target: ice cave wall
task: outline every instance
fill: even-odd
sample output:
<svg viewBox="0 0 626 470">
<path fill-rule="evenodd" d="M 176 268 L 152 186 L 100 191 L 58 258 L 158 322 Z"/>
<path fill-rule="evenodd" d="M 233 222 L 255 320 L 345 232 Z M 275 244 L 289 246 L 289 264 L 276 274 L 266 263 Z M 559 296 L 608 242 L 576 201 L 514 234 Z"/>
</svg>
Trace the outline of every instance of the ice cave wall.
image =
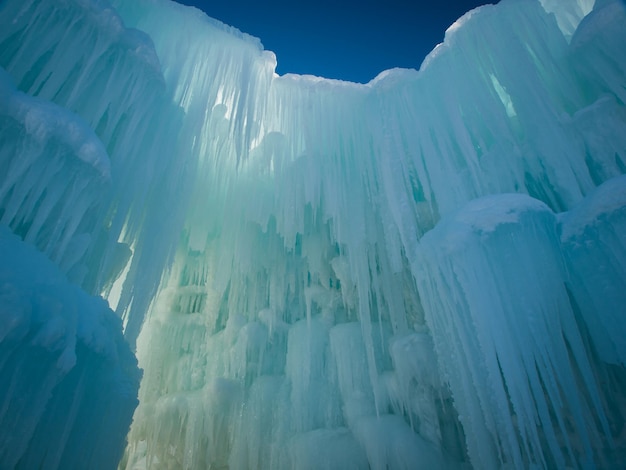
<svg viewBox="0 0 626 470">
<path fill-rule="evenodd" d="M 117 0 L 5 1 L 0 4 L 0 64 L 9 74 L 1 83 L 0 221 L 55 262 L 67 277 L 90 293 L 104 295 L 123 319 L 126 339 L 136 347 L 144 378 L 122 468 L 448 468 L 468 462 L 476 468 L 616 466 L 624 454 L 626 256 L 624 234 L 626 143 L 626 18 L 622 2 L 508 0 L 472 11 L 454 24 L 418 71 L 391 70 L 365 85 L 289 75 L 275 76 L 275 58 L 254 39 L 188 8 L 163 0 Z M 134 406 L 130 396 L 121 408 Z"/>
</svg>

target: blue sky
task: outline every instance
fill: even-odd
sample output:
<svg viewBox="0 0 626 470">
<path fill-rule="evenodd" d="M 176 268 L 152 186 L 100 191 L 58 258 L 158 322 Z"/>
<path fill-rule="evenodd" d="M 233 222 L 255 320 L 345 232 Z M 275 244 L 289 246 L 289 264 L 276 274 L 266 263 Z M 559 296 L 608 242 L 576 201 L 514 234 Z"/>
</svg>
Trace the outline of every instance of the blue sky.
<svg viewBox="0 0 626 470">
<path fill-rule="evenodd" d="M 310 74 L 365 83 L 382 71 L 394 67 L 418 68 L 424 58 L 443 37 L 446 28 L 465 12 L 479 5 L 497 1 L 463 0 L 318 0 L 303 2 L 296 0 L 176 0 L 180 3 L 196 6 L 211 16 L 261 39 L 265 48 L 275 52 L 278 60 L 277 72 L 281 74 L 288 73 Z"/>
</svg>

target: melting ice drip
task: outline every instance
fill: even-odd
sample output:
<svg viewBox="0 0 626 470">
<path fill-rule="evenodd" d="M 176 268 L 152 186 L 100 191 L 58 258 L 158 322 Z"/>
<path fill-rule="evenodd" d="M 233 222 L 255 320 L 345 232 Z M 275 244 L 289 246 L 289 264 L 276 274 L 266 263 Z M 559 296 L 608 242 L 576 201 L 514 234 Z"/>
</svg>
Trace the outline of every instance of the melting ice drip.
<svg viewBox="0 0 626 470">
<path fill-rule="evenodd" d="M 622 2 L 506 0 L 471 11 L 448 29 L 445 39 L 417 70 L 390 70 L 366 85 L 275 73 L 275 59 L 256 39 L 168 0 L 8 0 L 0 5 L 0 140 L 0 222 L 49 257 L 66 276 L 89 293 L 106 297 L 123 320 L 126 340 L 135 347 L 144 376 L 121 468 L 436 468 L 617 467 L 626 457 L 626 178 L 626 77 L 626 14 Z M 17 352 L 2 358 L 0 394 L 0 458 L 3 466 L 107 468 L 122 453 L 137 377 L 132 357 L 103 353 L 112 367 L 106 371 L 80 359 L 104 340 L 118 342 L 119 325 L 94 333 L 92 318 L 109 318 L 96 303 L 70 316 L 72 289 L 59 308 L 38 300 L 38 321 L 30 325 L 24 299 L 37 288 L 14 272 L 17 261 L 1 272 L 0 287 L 21 293 L 0 296 L 0 347 Z M 76 439 L 90 415 L 73 413 L 73 400 L 47 399 L 57 388 L 82 392 L 83 382 L 62 379 L 74 366 L 74 349 L 83 375 L 112 384 L 109 433 Z M 52 378 L 41 391 L 35 375 L 21 374 L 37 350 Z M 14 417 L 23 397 L 41 406 L 24 424 Z M 0 241 L 25 258 L 37 258 L 14 237 L 5 234 Z M 41 437 L 46 431 L 61 435 L 52 453 Z M 108 395 L 94 392 L 82 401 L 97 408 Z M 67 326 L 59 344 L 51 340 L 60 317 Z M 9 424 L 22 430 L 8 441 Z"/>
</svg>

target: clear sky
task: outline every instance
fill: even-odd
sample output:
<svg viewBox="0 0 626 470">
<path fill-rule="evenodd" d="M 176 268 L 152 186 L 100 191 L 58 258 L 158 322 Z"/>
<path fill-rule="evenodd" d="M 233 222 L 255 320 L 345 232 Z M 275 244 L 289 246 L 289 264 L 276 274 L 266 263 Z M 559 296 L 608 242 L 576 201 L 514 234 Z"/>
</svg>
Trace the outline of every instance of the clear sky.
<svg viewBox="0 0 626 470">
<path fill-rule="evenodd" d="M 275 52 L 278 60 L 277 70 L 279 74 L 291 73 L 308 74 L 366 83 L 380 72 L 393 67 L 418 68 L 426 55 L 442 40 L 447 27 L 468 10 L 485 3 L 497 3 L 497 0 L 311 0 L 304 2 L 292 0 L 176 0 L 180 3 L 196 6 L 206 12 L 210 16 L 259 38 L 266 49 Z"/>
</svg>

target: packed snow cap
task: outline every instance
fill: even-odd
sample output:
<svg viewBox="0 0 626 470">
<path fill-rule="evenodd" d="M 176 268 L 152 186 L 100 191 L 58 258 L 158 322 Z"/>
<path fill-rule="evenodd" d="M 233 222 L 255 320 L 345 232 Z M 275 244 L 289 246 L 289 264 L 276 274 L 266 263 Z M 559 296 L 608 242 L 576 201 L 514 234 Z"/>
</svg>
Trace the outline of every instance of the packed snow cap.
<svg viewBox="0 0 626 470">
<path fill-rule="evenodd" d="M 0 5 L 0 468 L 247 469 L 621 468 L 626 456 L 626 6 L 619 0 L 505 0 L 473 10 L 455 22 L 418 70 L 391 69 L 364 85 L 307 76 L 275 74 L 276 57 L 255 38 L 168 0 L 4 0 Z"/>
</svg>

